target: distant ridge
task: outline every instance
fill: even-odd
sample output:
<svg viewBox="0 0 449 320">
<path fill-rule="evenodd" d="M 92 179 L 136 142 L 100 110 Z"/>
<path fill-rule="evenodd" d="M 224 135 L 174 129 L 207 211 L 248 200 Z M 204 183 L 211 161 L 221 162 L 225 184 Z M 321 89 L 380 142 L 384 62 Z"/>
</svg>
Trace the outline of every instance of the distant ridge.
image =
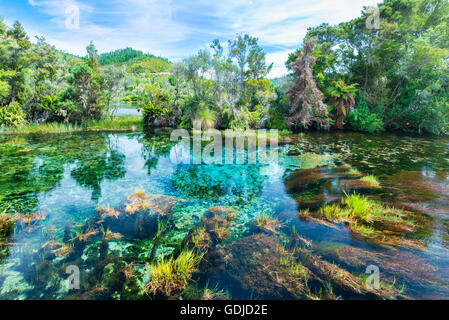
<svg viewBox="0 0 449 320">
<path fill-rule="evenodd" d="M 99 55 L 99 61 L 100 65 L 104 66 L 109 65 L 126 65 L 129 71 L 135 73 L 158 73 L 169 72 L 171 64 L 166 58 L 156 57 L 155 55 L 143 53 L 142 51 L 133 49 L 129 47 L 123 49 L 119 49 L 111 52 L 105 53 Z"/>
</svg>

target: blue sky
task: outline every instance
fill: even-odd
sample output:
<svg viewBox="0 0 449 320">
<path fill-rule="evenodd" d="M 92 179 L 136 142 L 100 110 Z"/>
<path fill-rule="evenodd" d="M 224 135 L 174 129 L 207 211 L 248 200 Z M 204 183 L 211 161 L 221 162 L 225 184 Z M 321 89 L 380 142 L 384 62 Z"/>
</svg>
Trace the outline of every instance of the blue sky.
<svg viewBox="0 0 449 320">
<path fill-rule="evenodd" d="M 86 46 L 92 39 L 101 53 L 129 46 L 147 52 L 165 57 L 172 61 L 179 61 L 195 53 L 200 49 L 208 47 L 211 41 L 217 38 L 223 41 L 234 38 L 237 33 L 248 33 L 259 38 L 259 42 L 267 53 L 267 60 L 275 65 L 269 77 L 276 77 L 287 73 L 284 64 L 290 52 L 294 51 L 300 44 L 309 26 L 315 26 L 324 22 L 336 24 L 359 16 L 363 7 L 377 4 L 380 0 L 9 0 L 8 0 L 0 0 L 0 15 L 8 25 L 15 20 L 20 20 L 29 34 L 44 36 L 48 42 L 65 51 L 79 55 L 84 55 Z M 79 26 L 75 17 L 79 10 Z"/>
</svg>

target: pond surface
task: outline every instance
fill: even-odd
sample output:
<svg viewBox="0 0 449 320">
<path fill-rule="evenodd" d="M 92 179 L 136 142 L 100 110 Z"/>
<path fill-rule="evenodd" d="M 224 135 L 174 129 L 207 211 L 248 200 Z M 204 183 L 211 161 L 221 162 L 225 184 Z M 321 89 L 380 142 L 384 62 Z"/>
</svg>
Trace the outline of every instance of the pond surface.
<svg viewBox="0 0 449 320">
<path fill-rule="evenodd" d="M 201 228 L 206 231 L 203 259 L 182 291 L 173 294 L 172 298 L 194 299 L 209 298 L 245 299 L 362 298 L 370 299 L 389 298 L 447 299 L 449 293 L 449 139 L 392 135 L 368 135 L 352 133 L 312 133 L 289 136 L 279 144 L 279 157 L 263 165 L 177 165 L 169 159 L 176 146 L 166 133 L 90 133 L 0 136 L 0 211 L 16 216 L 14 232 L 0 243 L 0 299 L 127 299 L 148 298 L 143 289 L 151 277 L 145 265 L 178 256 L 183 249 L 192 248 L 192 233 Z M 414 221 L 412 229 L 390 228 L 373 223 L 374 233 L 362 232 L 349 222 L 325 219 L 315 213 L 327 204 L 340 204 L 346 193 L 363 195 L 387 208 L 398 208 L 406 222 Z M 379 269 L 380 288 L 367 288 L 367 266 Z M 70 288 L 68 279 L 74 265 L 80 272 L 80 289 Z M 375 188 L 360 181 L 360 176 L 375 175 L 381 184 Z M 254 220 L 262 215 L 272 221 L 258 227 Z M 157 231 L 161 222 L 164 226 L 162 233 Z M 142 207 L 131 211 L 136 203 Z"/>
<path fill-rule="evenodd" d="M 119 107 L 113 112 L 115 116 L 142 116 L 142 113 L 136 108 L 124 108 Z"/>
</svg>

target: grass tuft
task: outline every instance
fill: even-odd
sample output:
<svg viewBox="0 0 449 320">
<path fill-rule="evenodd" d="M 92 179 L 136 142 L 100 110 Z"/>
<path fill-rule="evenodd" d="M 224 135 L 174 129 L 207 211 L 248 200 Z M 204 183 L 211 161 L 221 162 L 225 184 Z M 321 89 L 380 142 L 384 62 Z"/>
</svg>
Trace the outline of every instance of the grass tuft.
<svg viewBox="0 0 449 320">
<path fill-rule="evenodd" d="M 362 177 L 360 180 L 364 182 L 369 184 L 371 186 L 369 187 L 377 188 L 375 187 L 380 187 L 380 183 L 375 176 L 371 175 L 367 175 L 369 176 Z"/>
<path fill-rule="evenodd" d="M 169 260 L 163 259 L 156 264 L 150 265 L 148 269 L 150 280 L 144 287 L 145 291 L 154 295 L 162 295 L 166 297 L 174 297 L 181 294 L 183 292 L 202 258 L 202 255 L 195 254 L 194 251 L 184 250 L 175 260 L 172 256 Z"/>
<path fill-rule="evenodd" d="M 72 124 L 56 123 L 44 123 L 38 124 L 34 123 L 28 124 L 13 128 L 6 128 L 1 133 L 8 134 L 17 134 L 40 133 L 42 134 L 47 133 L 64 133 L 88 131 L 133 131 L 142 129 L 142 117 L 138 116 L 120 116 L 96 121 L 90 121 L 82 126 Z"/>
</svg>

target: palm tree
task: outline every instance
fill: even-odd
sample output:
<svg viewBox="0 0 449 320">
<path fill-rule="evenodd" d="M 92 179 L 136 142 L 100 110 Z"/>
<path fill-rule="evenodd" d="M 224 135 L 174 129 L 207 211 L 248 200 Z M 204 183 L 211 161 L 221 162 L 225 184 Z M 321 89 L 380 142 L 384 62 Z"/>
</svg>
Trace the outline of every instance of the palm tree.
<svg viewBox="0 0 449 320">
<path fill-rule="evenodd" d="M 197 112 L 196 116 L 196 120 L 201 122 L 201 127 L 207 130 L 207 129 L 211 129 L 215 127 L 216 118 L 216 114 L 208 108 L 207 107 L 203 107 Z"/>
<path fill-rule="evenodd" d="M 357 91 L 358 84 L 356 83 L 348 85 L 344 82 L 345 81 L 341 79 L 334 82 L 334 86 L 328 89 L 330 97 L 330 105 L 336 109 L 334 115 L 334 120 L 335 126 L 339 129 L 343 129 L 344 122 L 349 112 L 350 107 L 355 106 L 355 100 L 354 96 Z"/>
</svg>

